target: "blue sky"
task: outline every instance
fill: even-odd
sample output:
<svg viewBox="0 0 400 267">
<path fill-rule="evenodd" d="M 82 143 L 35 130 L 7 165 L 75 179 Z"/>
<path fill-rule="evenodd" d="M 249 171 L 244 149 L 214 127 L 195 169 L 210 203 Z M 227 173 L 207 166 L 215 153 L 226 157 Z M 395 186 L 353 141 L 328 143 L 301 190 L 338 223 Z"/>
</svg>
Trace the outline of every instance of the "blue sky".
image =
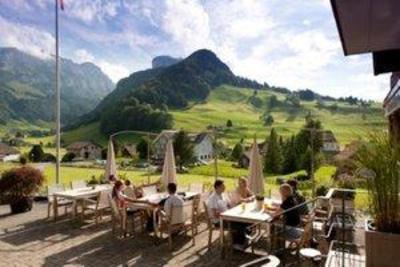
<svg viewBox="0 0 400 267">
<path fill-rule="evenodd" d="M 389 75 L 372 76 L 372 59 L 367 54 L 344 58 L 330 5 L 328 0 L 151 0 L 64 0 L 65 8 L 60 14 L 61 55 L 78 63 L 88 61 L 95 63 L 115 82 L 135 71 L 149 68 L 153 57 L 159 55 L 169 55 L 179 57 L 186 57 L 199 48 L 207 48 L 213 50 L 236 74 L 274 85 L 285 86 L 292 90 L 310 88 L 322 94 L 337 96 L 355 95 L 363 98 L 382 101 L 389 89 Z M 54 0 L 0 0 L 0 46 L 13 46 L 39 57 L 48 58 L 54 53 Z"/>
</svg>

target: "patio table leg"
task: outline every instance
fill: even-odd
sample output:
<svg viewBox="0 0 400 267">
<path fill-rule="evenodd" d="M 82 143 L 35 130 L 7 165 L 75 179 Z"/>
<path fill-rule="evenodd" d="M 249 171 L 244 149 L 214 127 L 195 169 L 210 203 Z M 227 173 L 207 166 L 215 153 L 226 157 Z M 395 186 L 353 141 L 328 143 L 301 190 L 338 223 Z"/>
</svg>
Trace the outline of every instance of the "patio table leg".
<svg viewBox="0 0 400 267">
<path fill-rule="evenodd" d="M 220 237 L 221 253 L 221 258 L 225 258 L 225 248 L 224 231 L 224 222 L 222 218 L 220 218 Z"/>
<path fill-rule="evenodd" d="M 74 218 L 75 218 L 78 212 L 77 201 L 75 200 L 73 200 L 72 216 Z"/>
<path fill-rule="evenodd" d="M 58 213 L 58 209 L 57 196 L 54 195 L 53 198 L 53 211 L 54 221 L 58 220 L 57 219 Z"/>
</svg>

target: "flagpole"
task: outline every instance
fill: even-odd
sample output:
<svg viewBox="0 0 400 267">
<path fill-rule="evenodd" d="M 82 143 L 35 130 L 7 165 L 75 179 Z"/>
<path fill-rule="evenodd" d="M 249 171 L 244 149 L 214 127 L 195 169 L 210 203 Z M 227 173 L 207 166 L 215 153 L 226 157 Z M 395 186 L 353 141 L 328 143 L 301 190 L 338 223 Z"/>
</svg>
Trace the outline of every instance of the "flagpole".
<svg viewBox="0 0 400 267">
<path fill-rule="evenodd" d="M 55 70 L 55 87 L 56 95 L 55 93 L 56 101 L 56 141 L 56 184 L 60 184 L 60 86 L 59 59 L 59 27 L 58 22 L 59 24 L 58 17 L 59 5 L 58 1 L 60 0 L 55 0 L 55 50 L 56 48 L 55 55 L 55 65 L 56 63 Z"/>
</svg>

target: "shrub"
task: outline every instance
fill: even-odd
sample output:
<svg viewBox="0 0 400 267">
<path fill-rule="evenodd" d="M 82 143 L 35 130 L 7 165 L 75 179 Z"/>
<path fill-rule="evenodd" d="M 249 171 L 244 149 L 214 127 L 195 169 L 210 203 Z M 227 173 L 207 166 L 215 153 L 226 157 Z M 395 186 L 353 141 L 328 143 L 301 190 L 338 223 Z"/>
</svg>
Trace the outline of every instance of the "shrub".
<svg viewBox="0 0 400 267">
<path fill-rule="evenodd" d="M 73 162 L 71 161 L 75 158 L 75 154 L 70 152 L 67 152 L 63 157 L 61 161 L 64 162 Z"/>
<path fill-rule="evenodd" d="M 28 156 L 30 161 L 33 162 L 41 162 L 43 159 L 45 153 L 44 152 L 41 146 L 42 145 L 34 145 L 30 151 Z"/>
<path fill-rule="evenodd" d="M 95 176 L 96 175 L 92 175 L 91 179 L 88 181 L 87 180 L 87 184 L 88 186 L 92 185 L 96 185 L 101 183 L 100 182 Z"/>
<path fill-rule="evenodd" d="M 45 153 L 43 156 L 41 161 L 44 162 L 56 162 L 57 160 L 55 156 L 49 153 Z"/>
<path fill-rule="evenodd" d="M 316 189 L 316 196 L 324 196 L 328 193 L 329 189 L 327 186 L 323 185 L 319 185 Z"/>
<path fill-rule="evenodd" d="M 0 181 L 0 194 L 4 200 L 10 203 L 13 213 L 22 212 L 30 209 L 32 204 L 28 200 L 28 203 L 26 199 L 30 197 L 35 193 L 39 191 L 45 180 L 43 174 L 38 170 L 29 166 L 22 166 L 24 167 L 15 168 L 5 171 L 2 175 Z"/>
<path fill-rule="evenodd" d="M 23 154 L 19 159 L 20 164 L 22 165 L 26 165 L 27 161 L 27 159 Z"/>
<path fill-rule="evenodd" d="M 297 174 L 299 175 L 295 176 L 295 179 L 300 182 L 302 181 L 306 181 L 310 179 L 310 177 L 306 174 Z"/>
</svg>

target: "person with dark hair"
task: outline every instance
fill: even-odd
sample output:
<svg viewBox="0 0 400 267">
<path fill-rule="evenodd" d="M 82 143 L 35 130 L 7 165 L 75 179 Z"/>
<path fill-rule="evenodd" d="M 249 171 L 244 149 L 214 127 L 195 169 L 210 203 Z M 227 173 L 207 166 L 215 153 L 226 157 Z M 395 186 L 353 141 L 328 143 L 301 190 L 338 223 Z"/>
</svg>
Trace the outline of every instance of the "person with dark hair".
<svg viewBox="0 0 400 267">
<path fill-rule="evenodd" d="M 219 218 L 221 213 L 222 213 L 230 208 L 228 201 L 223 194 L 225 189 L 224 181 L 217 179 L 214 183 L 214 191 L 209 197 L 207 201 L 207 211 L 210 217 L 213 224 L 218 227 L 220 223 Z M 246 233 L 248 232 L 248 228 L 249 224 L 234 222 L 231 223 L 233 242 L 233 247 L 238 250 L 243 250 L 247 247 Z"/>
<path fill-rule="evenodd" d="M 223 194 L 225 190 L 225 186 L 223 181 L 218 179 L 214 182 L 214 191 L 209 197 L 207 201 L 208 212 L 210 216 L 213 223 L 215 224 L 219 224 L 219 216 L 222 212 L 226 211 L 229 207 L 228 201 Z"/>
<path fill-rule="evenodd" d="M 167 186 L 167 190 L 169 195 L 164 204 L 164 209 L 165 213 L 169 216 L 171 215 L 171 211 L 172 207 L 181 206 L 183 206 L 184 202 L 184 201 L 181 197 L 176 194 L 177 189 L 177 185 L 174 183 L 169 183 Z"/>
<path fill-rule="evenodd" d="M 291 179 L 287 181 L 287 185 L 288 184 L 292 187 L 293 193 L 292 195 L 293 197 L 296 201 L 298 205 L 303 203 L 306 201 L 304 197 L 304 196 L 301 195 L 297 189 L 297 184 L 298 184 L 297 180 L 293 179 Z M 299 211 L 300 215 L 307 215 L 309 212 L 308 206 L 306 205 L 299 207 Z"/>
</svg>

